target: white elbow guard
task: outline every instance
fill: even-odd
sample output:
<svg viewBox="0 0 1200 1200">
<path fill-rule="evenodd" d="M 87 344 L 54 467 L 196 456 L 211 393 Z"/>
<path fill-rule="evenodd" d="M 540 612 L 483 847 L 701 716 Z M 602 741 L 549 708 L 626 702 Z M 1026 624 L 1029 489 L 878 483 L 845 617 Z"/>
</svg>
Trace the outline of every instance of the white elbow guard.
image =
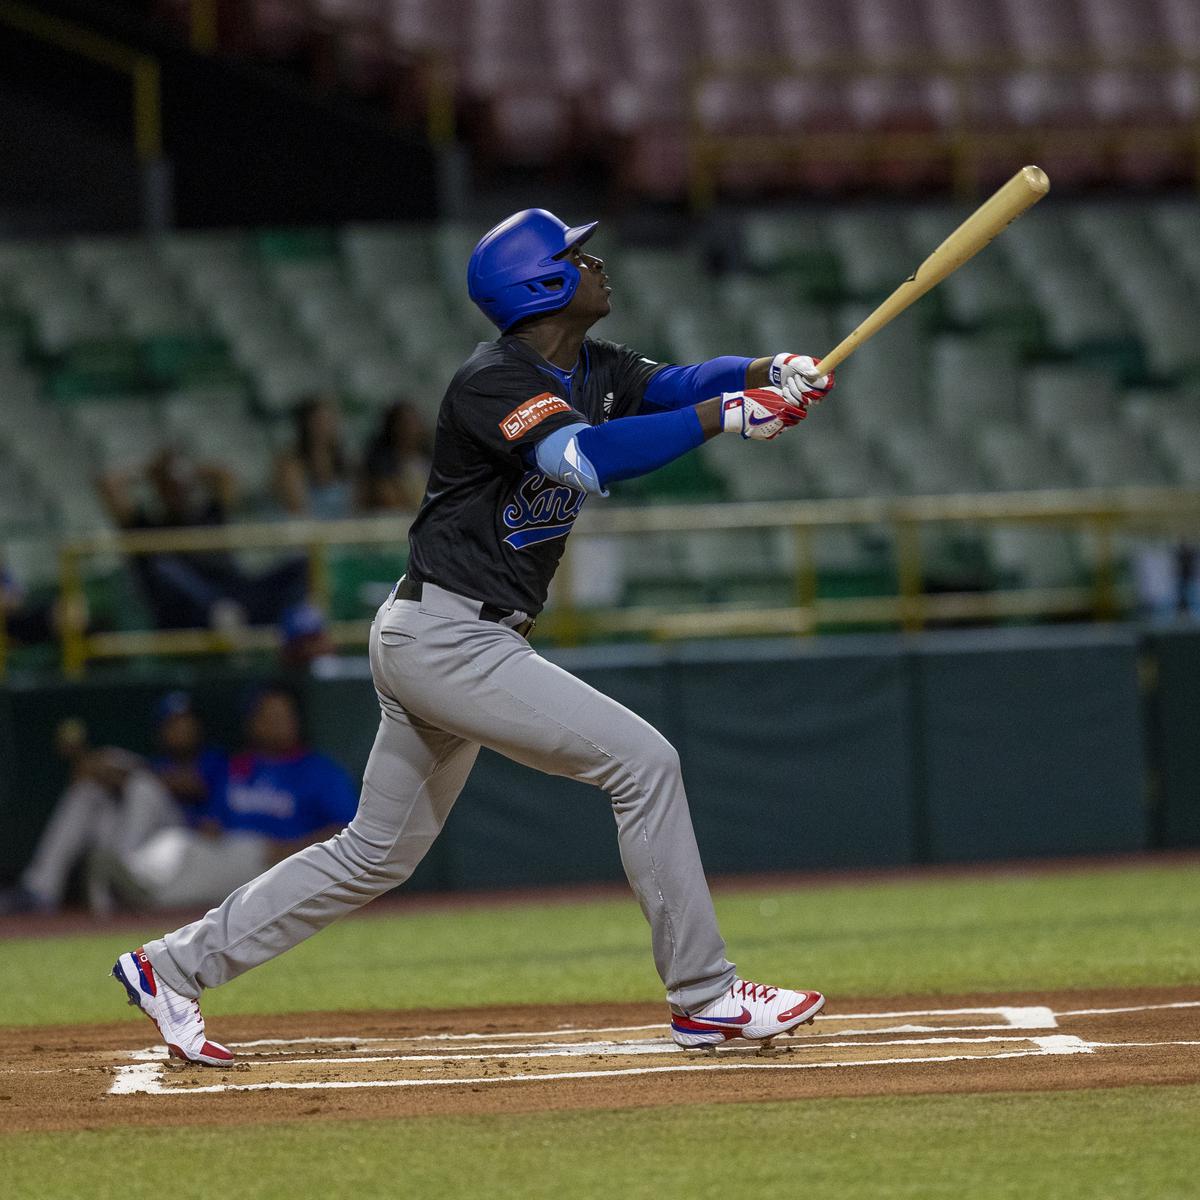
<svg viewBox="0 0 1200 1200">
<path fill-rule="evenodd" d="M 577 433 L 588 426 L 575 424 L 556 431 L 538 443 L 535 453 L 536 464 L 544 474 L 575 489 L 586 493 L 604 496 L 609 495 L 601 484 L 594 466 L 579 447 Z"/>
</svg>

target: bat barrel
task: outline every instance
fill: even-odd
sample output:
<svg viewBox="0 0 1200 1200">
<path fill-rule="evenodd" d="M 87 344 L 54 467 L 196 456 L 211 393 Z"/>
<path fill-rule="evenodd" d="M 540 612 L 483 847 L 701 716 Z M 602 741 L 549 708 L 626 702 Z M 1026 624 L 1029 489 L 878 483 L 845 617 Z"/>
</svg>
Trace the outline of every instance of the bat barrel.
<svg viewBox="0 0 1200 1200">
<path fill-rule="evenodd" d="M 916 300 L 981 250 L 1009 224 L 1049 192 L 1049 178 L 1041 168 L 1030 165 L 1021 169 L 943 241 L 900 286 L 855 329 L 821 360 L 820 367 L 822 373 L 837 367 L 861 344 Z"/>
</svg>

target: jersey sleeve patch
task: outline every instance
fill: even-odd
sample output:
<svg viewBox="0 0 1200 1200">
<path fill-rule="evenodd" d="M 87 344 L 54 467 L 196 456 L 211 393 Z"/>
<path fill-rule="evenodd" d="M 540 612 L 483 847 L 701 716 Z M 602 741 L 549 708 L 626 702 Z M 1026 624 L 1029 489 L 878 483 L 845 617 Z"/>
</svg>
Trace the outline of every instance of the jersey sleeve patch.
<svg viewBox="0 0 1200 1200">
<path fill-rule="evenodd" d="M 548 392 L 544 392 L 521 403 L 500 421 L 499 428 L 506 441 L 511 442 L 517 441 L 545 419 L 555 414 L 572 411 L 569 403 L 563 399 Z"/>
</svg>

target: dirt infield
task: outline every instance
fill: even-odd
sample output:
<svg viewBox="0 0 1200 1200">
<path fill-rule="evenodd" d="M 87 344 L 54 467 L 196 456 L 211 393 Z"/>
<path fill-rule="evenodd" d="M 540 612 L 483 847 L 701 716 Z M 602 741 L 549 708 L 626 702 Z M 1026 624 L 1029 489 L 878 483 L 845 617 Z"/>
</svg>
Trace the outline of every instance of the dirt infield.
<svg viewBox="0 0 1200 1200">
<path fill-rule="evenodd" d="M 679 1051 L 667 1040 L 661 1005 L 613 1005 L 536 1007 L 387 1014 L 323 1013 L 210 1020 L 213 1035 L 237 1049 L 240 1063 L 228 1071 L 169 1064 L 149 1023 L 135 1017 L 114 1025 L 0 1030 L 0 1126 L 9 1131 L 232 1122 L 244 1124 L 311 1117 L 353 1118 L 599 1107 L 614 1108 L 736 1100 L 755 1101 L 915 1093 L 1006 1091 L 1200 1083 L 1200 989 L 1194 987 L 946 997 L 836 998 L 810 1031 L 780 1040 L 768 1056 L 735 1042 L 714 1056 Z"/>
</svg>

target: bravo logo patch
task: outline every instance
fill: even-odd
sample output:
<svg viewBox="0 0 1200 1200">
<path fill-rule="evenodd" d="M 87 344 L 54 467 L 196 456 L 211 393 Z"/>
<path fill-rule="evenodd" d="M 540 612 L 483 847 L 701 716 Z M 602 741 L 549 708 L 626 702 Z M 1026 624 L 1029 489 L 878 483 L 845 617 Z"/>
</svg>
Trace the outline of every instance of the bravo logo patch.
<svg viewBox="0 0 1200 1200">
<path fill-rule="evenodd" d="M 544 392 L 522 403 L 500 421 L 499 427 L 505 439 L 510 442 L 517 440 L 546 418 L 556 413 L 570 411 L 570 405 L 564 400 L 548 392 Z"/>
<path fill-rule="evenodd" d="M 512 531 L 503 539 L 506 545 L 517 550 L 565 536 L 570 532 L 586 498 L 586 493 L 576 490 L 536 472 L 529 472 L 522 479 L 508 504 L 503 509 L 501 515 L 505 527 Z"/>
</svg>

